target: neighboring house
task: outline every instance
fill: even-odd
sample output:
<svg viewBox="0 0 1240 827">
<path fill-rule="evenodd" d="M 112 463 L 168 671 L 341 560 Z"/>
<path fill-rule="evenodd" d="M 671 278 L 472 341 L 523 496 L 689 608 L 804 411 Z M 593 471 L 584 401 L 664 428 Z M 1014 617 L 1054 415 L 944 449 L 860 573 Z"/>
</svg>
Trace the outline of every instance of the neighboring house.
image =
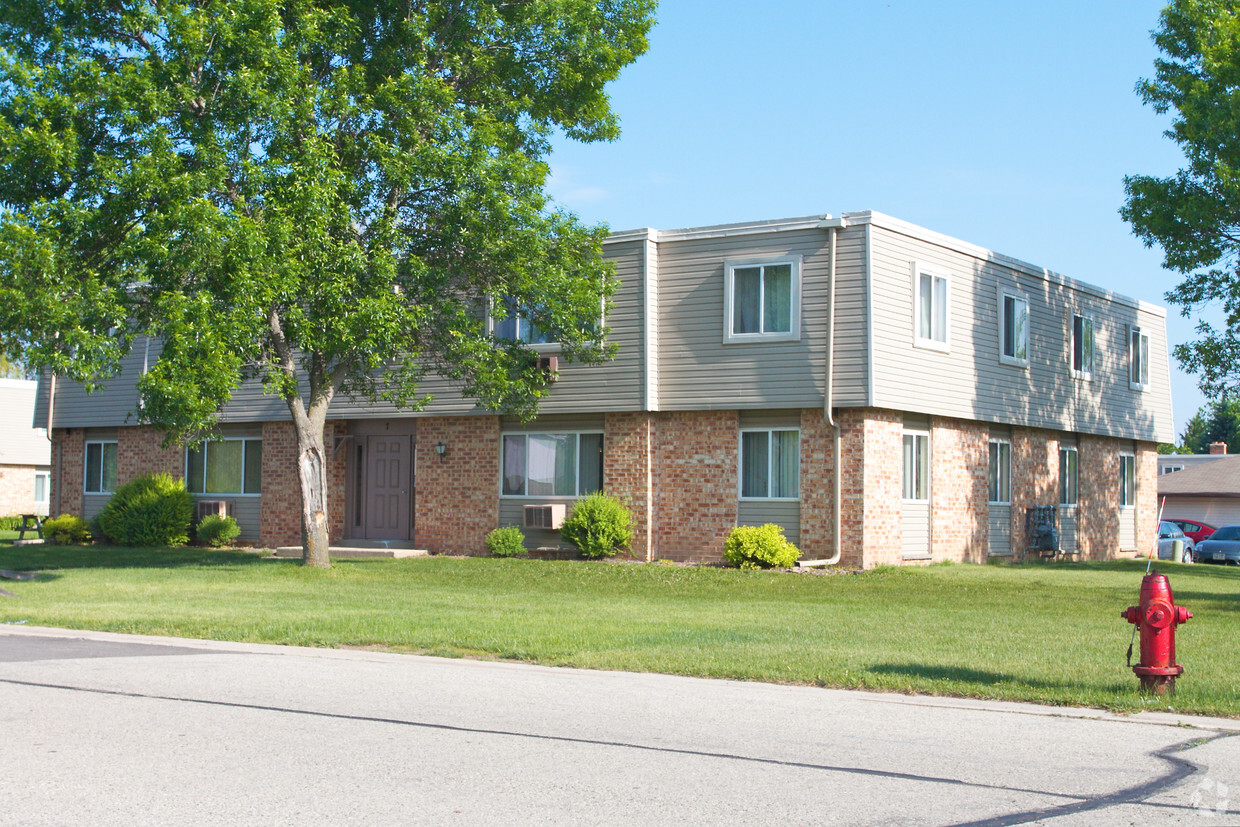
<svg viewBox="0 0 1240 827">
<path fill-rule="evenodd" d="M 51 445 L 45 429 L 32 427 L 38 382 L 12 379 L 0 379 L 0 516 L 27 514 L 47 515 L 49 506 Z"/>
<path fill-rule="evenodd" d="M 1026 507 L 1058 505 L 1064 546 L 1095 558 L 1149 546 L 1156 527 L 1156 444 L 1173 439 L 1164 310 L 889 217 L 870 211 L 666 231 L 645 229 L 612 234 L 604 246 L 622 281 L 607 322 L 619 348 L 615 360 L 599 367 L 564 364 L 537 420 L 526 424 L 482 411 L 443 380 L 427 381 L 434 403 L 418 414 L 341 398 L 333 401 L 328 430 L 331 541 L 394 538 L 436 552 L 479 553 L 491 528 L 525 522 L 526 506 L 567 505 L 598 484 L 628 502 L 635 516 L 634 556 L 640 559 L 717 560 L 734 525 L 777 522 L 811 561 L 841 553 L 844 565 L 858 566 L 1024 554 Z M 270 546 L 300 543 L 293 431 L 286 407 L 251 382 L 238 391 L 219 419 L 223 439 L 198 452 L 161 448 L 158 431 L 130 424 L 136 405 L 135 378 L 159 347 L 136 348 L 123 375 L 89 398 L 73 383 L 58 383 L 53 398 L 58 488 L 52 508 L 92 516 L 118 484 L 148 469 L 186 476 L 199 499 L 227 500 L 248 539 Z M 529 530 L 530 545 L 554 544 L 555 532 Z"/>
<path fill-rule="evenodd" d="M 1207 523 L 1216 527 L 1227 525 L 1240 524 L 1240 455 L 1213 455 L 1213 461 L 1186 468 L 1173 474 L 1159 476 L 1158 481 L 1159 498 L 1164 498 L 1163 513 L 1165 519 L 1189 519 Z"/>
<path fill-rule="evenodd" d="M 1158 455 L 1158 471 L 1160 475 L 1178 472 L 1190 468 L 1194 468 L 1206 463 L 1214 461 L 1227 456 L 1227 444 L 1223 442 L 1212 442 L 1209 447 L 1209 454 L 1176 454 Z"/>
</svg>

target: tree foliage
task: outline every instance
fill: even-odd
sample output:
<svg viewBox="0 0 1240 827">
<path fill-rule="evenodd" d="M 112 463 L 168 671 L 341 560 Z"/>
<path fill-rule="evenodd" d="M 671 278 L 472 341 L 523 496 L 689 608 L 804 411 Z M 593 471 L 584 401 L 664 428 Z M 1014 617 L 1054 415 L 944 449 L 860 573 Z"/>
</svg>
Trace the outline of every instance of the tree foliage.
<svg viewBox="0 0 1240 827">
<path fill-rule="evenodd" d="M 550 139 L 557 130 L 582 141 L 612 140 L 619 128 L 603 86 L 646 49 L 654 0 L 404 0 L 116 0 L 8 0 L 0 10 L 0 348 L 29 366 L 46 367 L 90 385 L 114 373 L 136 337 L 151 333 L 163 343 L 158 361 L 140 380 L 140 416 L 178 439 L 203 435 L 241 380 L 254 377 L 287 403 L 298 431 L 307 548 L 326 529 L 308 524 L 326 510 L 315 480 L 321 479 L 323 421 L 337 392 L 411 408 L 424 403 L 417 390 L 427 370 L 440 373 L 489 408 L 531 417 L 549 382 L 520 341 L 495 338 L 487 315 L 518 313 L 561 344 L 565 358 L 592 363 L 609 356 L 599 318 L 615 279 L 600 254 L 604 232 L 550 206 L 544 193 Z"/>
<path fill-rule="evenodd" d="M 1204 405 L 1187 424 L 1180 441 L 1179 453 L 1198 454 L 1209 453 L 1210 444 L 1216 442 L 1226 443 L 1230 454 L 1240 453 L 1240 400 L 1225 398 Z"/>
<path fill-rule="evenodd" d="M 1120 212 L 1147 246 L 1159 245 L 1164 253 L 1164 266 L 1185 275 L 1183 281 L 1166 295 L 1169 301 L 1181 305 L 1186 316 L 1208 304 L 1221 303 L 1226 318 L 1220 327 L 1199 321 L 1197 341 L 1176 346 L 1174 353 L 1186 369 L 1197 374 L 1204 391 L 1212 397 L 1240 384 L 1240 4 L 1231 0 L 1175 0 L 1163 12 L 1153 40 L 1164 55 L 1155 61 L 1155 77 L 1141 81 L 1136 89 L 1144 101 L 1161 114 L 1173 112 L 1173 122 L 1166 134 L 1180 146 L 1187 165 L 1170 178 L 1139 175 L 1125 177 L 1126 203 Z"/>
</svg>

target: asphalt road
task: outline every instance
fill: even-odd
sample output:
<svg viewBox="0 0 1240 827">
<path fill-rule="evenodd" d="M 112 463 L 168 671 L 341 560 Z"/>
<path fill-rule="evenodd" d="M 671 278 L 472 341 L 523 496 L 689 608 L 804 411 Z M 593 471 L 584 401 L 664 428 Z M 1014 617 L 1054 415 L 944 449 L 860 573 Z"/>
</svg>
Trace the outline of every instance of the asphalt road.
<svg viewBox="0 0 1240 827">
<path fill-rule="evenodd" d="M 649 675 L 589 671 L 351 651 L 262 646 L 0 626 L 0 824 L 867 824 L 1222 825 L 1240 822 L 1240 721 L 1152 715 L 1123 718 L 1090 711 Z"/>
</svg>

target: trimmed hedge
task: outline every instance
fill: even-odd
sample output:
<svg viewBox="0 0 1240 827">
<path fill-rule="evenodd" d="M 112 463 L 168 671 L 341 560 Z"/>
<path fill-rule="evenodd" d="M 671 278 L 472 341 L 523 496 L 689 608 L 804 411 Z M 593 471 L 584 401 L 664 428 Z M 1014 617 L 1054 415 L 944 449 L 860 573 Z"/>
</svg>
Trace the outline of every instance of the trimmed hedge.
<svg viewBox="0 0 1240 827">
<path fill-rule="evenodd" d="M 87 522 L 81 518 L 70 514 L 63 514 L 58 517 L 43 521 L 43 534 L 45 542 L 58 545 L 64 545 L 85 543 L 91 541 L 91 533 Z"/>
<path fill-rule="evenodd" d="M 217 514 L 206 514 L 196 528 L 196 536 L 198 541 L 208 546 L 216 548 L 228 545 L 240 535 L 240 529 L 235 519 L 230 516 L 221 516 Z"/>
<path fill-rule="evenodd" d="M 193 511 L 193 502 L 183 483 L 164 473 L 140 476 L 118 489 L 98 516 L 99 526 L 108 539 L 118 544 L 132 546 L 172 546 L 183 545 L 187 542 Z"/>
<path fill-rule="evenodd" d="M 525 545 L 525 537 L 519 528 L 515 526 L 508 526 L 492 530 L 485 538 L 485 546 L 490 554 L 497 557 L 514 557 L 528 554 Z"/>
<path fill-rule="evenodd" d="M 800 551 L 784 537 L 782 527 L 770 523 L 760 526 L 737 526 L 730 534 L 725 543 L 724 558 L 728 564 L 744 569 L 763 568 L 786 568 L 792 566 L 800 556 Z"/>
<path fill-rule="evenodd" d="M 600 492 L 594 492 L 576 503 L 569 516 L 565 519 L 560 532 L 562 539 L 577 546 L 585 558 L 599 558 L 616 554 L 629 549 L 632 537 L 632 518 L 630 510 L 617 499 Z"/>
</svg>

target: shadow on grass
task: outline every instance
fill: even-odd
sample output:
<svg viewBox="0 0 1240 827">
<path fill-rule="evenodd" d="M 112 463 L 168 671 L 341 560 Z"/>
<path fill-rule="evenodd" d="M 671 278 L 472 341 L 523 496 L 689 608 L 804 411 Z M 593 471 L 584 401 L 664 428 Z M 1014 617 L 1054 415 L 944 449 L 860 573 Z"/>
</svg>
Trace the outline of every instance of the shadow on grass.
<svg viewBox="0 0 1240 827">
<path fill-rule="evenodd" d="M 42 571 L 60 569 L 95 568 L 162 568 L 188 566 L 243 566 L 264 564 L 263 557 L 255 553 L 244 551 L 189 547 L 177 548 L 138 548 L 107 546 L 61 546 L 45 545 L 15 546 L 0 542 L 0 569 L 19 571 Z"/>
<path fill-rule="evenodd" d="M 866 670 L 874 674 L 897 675 L 926 680 L 976 684 L 986 686 L 998 686 L 1005 685 L 1026 687 L 1036 689 L 1067 689 L 1063 683 L 957 666 L 935 666 L 920 664 L 899 664 L 887 663 L 873 665 Z"/>
</svg>

